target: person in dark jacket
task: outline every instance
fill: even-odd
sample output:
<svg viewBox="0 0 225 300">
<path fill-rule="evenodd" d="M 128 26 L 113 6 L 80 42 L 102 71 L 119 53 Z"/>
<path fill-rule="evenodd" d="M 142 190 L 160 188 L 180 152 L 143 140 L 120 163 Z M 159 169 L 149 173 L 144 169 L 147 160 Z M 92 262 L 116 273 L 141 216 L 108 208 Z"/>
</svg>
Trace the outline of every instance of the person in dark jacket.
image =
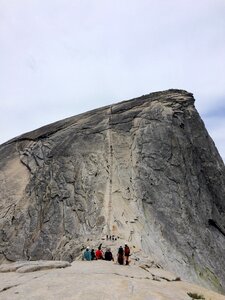
<svg viewBox="0 0 225 300">
<path fill-rule="evenodd" d="M 118 263 L 121 265 L 125 264 L 124 263 L 124 251 L 122 246 L 120 246 L 118 250 L 117 259 L 118 259 Z"/>
<path fill-rule="evenodd" d="M 95 254 L 95 250 L 93 248 L 91 251 L 91 260 L 95 260 L 96 258 Z"/>
<path fill-rule="evenodd" d="M 114 259 L 110 248 L 108 248 L 105 253 L 105 260 L 109 261 L 113 260 L 114 262 Z"/>
</svg>

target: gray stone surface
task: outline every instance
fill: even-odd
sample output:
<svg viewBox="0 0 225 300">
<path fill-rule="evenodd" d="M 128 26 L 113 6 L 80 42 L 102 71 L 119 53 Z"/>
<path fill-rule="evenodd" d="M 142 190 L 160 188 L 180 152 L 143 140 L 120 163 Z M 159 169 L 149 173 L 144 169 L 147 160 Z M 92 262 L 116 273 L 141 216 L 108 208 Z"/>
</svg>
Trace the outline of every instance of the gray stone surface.
<svg viewBox="0 0 225 300">
<path fill-rule="evenodd" d="M 1 261 L 34 260 L 63 260 L 72 261 L 80 256 L 81 249 L 87 245 L 96 246 L 106 234 L 118 236 L 121 243 L 128 242 L 136 250 L 140 249 L 156 263 L 184 278 L 219 291 L 225 291 L 225 251 L 225 168 L 217 150 L 195 108 L 192 94 L 179 90 L 170 90 L 151 94 L 95 110 L 51 124 L 20 136 L 0 146 L 0 257 Z"/>
<path fill-rule="evenodd" d="M 25 273 L 43 270 L 52 269 L 63 268 L 71 266 L 71 265 L 69 262 L 65 261 L 19 261 L 17 262 L 5 264 L 0 265 L 0 273 L 11 272 Z"/>
<path fill-rule="evenodd" d="M 196 285 L 183 281 L 173 281 L 174 275 L 161 270 L 157 270 L 157 275 L 151 274 L 156 272 L 150 268 L 148 271 L 133 265 L 127 266 L 118 265 L 112 262 L 102 261 L 94 261 L 90 262 L 84 261 L 74 261 L 71 267 L 63 269 L 45 270 L 22 274 L 17 272 L 5 273 L 0 273 L 0 299 L 5 300 L 24 300 L 37 299 L 60 300 L 65 299 L 70 300 L 88 300 L 92 299 L 97 300 L 101 299 L 108 300 L 141 300 L 145 299 L 152 300 L 189 300 L 193 299 L 187 294 L 190 293 L 201 295 L 201 299 L 210 300 L 224 300 L 225 296 L 219 294 Z"/>
</svg>

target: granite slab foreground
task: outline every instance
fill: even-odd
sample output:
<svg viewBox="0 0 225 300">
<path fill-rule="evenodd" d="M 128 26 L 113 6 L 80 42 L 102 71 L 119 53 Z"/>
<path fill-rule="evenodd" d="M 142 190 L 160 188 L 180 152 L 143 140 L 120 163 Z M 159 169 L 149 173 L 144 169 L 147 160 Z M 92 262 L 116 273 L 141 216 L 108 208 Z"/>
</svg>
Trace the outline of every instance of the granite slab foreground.
<svg viewBox="0 0 225 300">
<path fill-rule="evenodd" d="M 134 300 L 138 299 L 161 300 L 168 299 L 175 300 L 189 300 L 192 298 L 186 293 L 194 293 L 204 296 L 205 300 L 224 300 L 225 297 L 202 287 L 185 282 L 176 280 L 176 276 L 163 270 L 152 268 L 145 268 L 138 266 L 121 266 L 112 262 L 100 261 L 85 262 L 83 261 L 75 261 L 68 267 L 60 269 L 42 270 L 34 272 L 24 273 L 12 272 L 0 273 L 0 299 L 9 300 L 47 299 L 48 300 L 76 299 L 89 300 L 111 299 L 115 300 L 128 299 Z"/>
</svg>

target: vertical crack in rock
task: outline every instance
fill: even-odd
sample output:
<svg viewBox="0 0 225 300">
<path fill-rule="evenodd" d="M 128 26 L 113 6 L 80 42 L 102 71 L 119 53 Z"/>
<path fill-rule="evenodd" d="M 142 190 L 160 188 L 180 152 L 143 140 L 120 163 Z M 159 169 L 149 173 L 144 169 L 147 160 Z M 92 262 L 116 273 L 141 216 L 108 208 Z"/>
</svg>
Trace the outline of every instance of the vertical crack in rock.
<svg viewBox="0 0 225 300">
<path fill-rule="evenodd" d="M 107 137 L 108 147 L 107 154 L 108 152 L 107 159 L 107 167 L 108 171 L 107 190 L 105 197 L 106 197 L 106 205 L 105 203 L 106 211 L 106 232 L 104 232 L 108 235 L 112 235 L 112 204 L 113 206 L 112 199 L 112 187 L 113 181 L 112 183 L 113 174 L 112 176 L 113 168 L 113 153 L 112 134 L 112 126 L 111 122 L 112 114 L 112 108 L 110 105 L 108 115 L 109 115 L 108 120 Z"/>
</svg>

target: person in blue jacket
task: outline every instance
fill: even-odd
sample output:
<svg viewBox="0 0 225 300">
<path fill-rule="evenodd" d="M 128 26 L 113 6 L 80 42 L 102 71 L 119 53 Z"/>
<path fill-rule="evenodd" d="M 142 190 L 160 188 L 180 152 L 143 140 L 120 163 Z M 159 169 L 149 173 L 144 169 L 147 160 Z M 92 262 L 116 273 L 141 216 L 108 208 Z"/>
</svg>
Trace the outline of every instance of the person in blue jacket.
<svg viewBox="0 0 225 300">
<path fill-rule="evenodd" d="M 83 260 L 91 261 L 91 257 L 92 259 L 91 254 L 91 250 L 90 252 L 89 247 L 87 247 L 85 251 L 83 253 Z"/>
</svg>

